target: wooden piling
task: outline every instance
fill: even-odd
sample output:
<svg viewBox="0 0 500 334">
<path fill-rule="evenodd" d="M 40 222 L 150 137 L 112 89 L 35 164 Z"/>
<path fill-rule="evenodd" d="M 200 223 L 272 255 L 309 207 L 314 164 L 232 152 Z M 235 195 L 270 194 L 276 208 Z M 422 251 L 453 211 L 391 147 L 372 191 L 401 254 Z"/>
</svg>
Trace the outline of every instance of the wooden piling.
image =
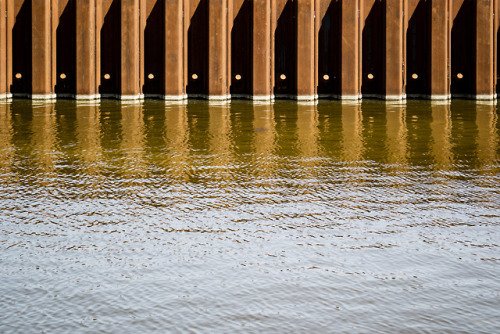
<svg viewBox="0 0 500 334">
<path fill-rule="evenodd" d="M 297 85 L 297 89 L 296 94 L 297 100 L 314 100 L 317 98 L 315 82 L 315 11 L 315 0 L 297 0 L 297 48 L 296 73 L 297 77 L 296 81 Z"/>
<path fill-rule="evenodd" d="M 121 66 L 120 98 L 123 100 L 136 100 L 141 98 L 140 79 L 140 51 L 139 30 L 140 26 L 139 19 L 139 0 L 121 0 L 120 22 L 121 24 Z"/>
<path fill-rule="evenodd" d="M 360 6 L 359 0 L 341 0 L 340 32 L 341 36 L 340 55 L 341 59 L 340 87 L 340 94 L 338 97 L 343 100 L 356 100 L 361 97 L 360 82 L 360 44 L 359 16 Z"/>
<path fill-rule="evenodd" d="M 165 64 L 164 85 L 165 89 L 164 96 L 165 100 L 181 100 L 186 98 L 184 70 L 185 66 L 184 47 L 184 0 L 165 0 L 164 10 L 165 20 Z"/>
<path fill-rule="evenodd" d="M 6 0 L 0 0 L 0 99 L 3 99 L 7 97 L 7 39 L 6 41 L 7 33 L 7 19 L 6 21 L 7 5 Z"/>
<path fill-rule="evenodd" d="M 188 31 L 190 23 L 191 18 L 189 14 L 190 12 L 190 0 L 182 0 L 184 8 L 183 13 L 183 48 L 184 80 L 184 89 L 187 98 L 187 89 L 189 72 L 188 71 Z"/>
<path fill-rule="evenodd" d="M 385 0 L 385 67 L 384 94 L 382 97 L 388 100 L 402 100 L 404 97 L 403 82 L 403 54 L 403 0 Z"/>
<path fill-rule="evenodd" d="M 76 99 L 95 99 L 99 97 L 97 92 L 96 77 L 96 33 L 95 29 L 96 23 L 96 8 L 95 4 L 96 0 L 77 0 L 76 3 L 76 87 Z"/>
<path fill-rule="evenodd" d="M 13 73 L 13 60 L 12 62 L 13 54 L 13 50 L 12 46 L 13 38 L 14 16 L 14 0 L 5 0 L 6 2 L 6 48 L 5 46 L 6 52 L 6 98 L 12 97 Z"/>
<path fill-rule="evenodd" d="M 476 43 L 475 47 L 476 53 L 476 66 L 475 81 L 476 85 L 474 93 L 475 94 L 474 98 L 480 100 L 492 100 L 495 98 L 494 69 L 495 58 L 494 55 L 495 50 L 494 47 L 494 29 L 493 0 L 477 0 L 475 4 L 476 6 Z"/>
<path fill-rule="evenodd" d="M 227 43 L 227 0 L 208 1 L 208 4 L 208 86 L 208 100 L 226 100 L 230 97 L 228 83 L 227 62 L 228 56 Z"/>
<path fill-rule="evenodd" d="M 254 100 L 269 100 L 273 99 L 272 88 L 271 59 L 271 0 L 253 0 L 253 24 L 252 41 L 253 45 L 252 50 L 252 92 Z"/>
<path fill-rule="evenodd" d="M 494 93 L 494 97 L 497 98 L 498 96 L 498 83 L 499 71 L 500 67 L 498 66 L 499 54 L 499 44 L 498 42 L 500 21 L 499 16 L 500 16 L 499 7 L 499 0 L 493 0 L 493 13 L 494 17 L 493 22 L 493 62 L 493 77 Z"/>
<path fill-rule="evenodd" d="M 145 36 L 144 32 L 146 27 L 146 21 L 147 17 L 146 14 L 147 0 L 139 0 L 139 49 L 139 98 L 144 99 L 144 90 L 146 77 L 145 70 Z M 163 36 L 163 32 L 161 35 Z"/>
<path fill-rule="evenodd" d="M 450 98 L 449 64 L 450 42 L 450 25 L 449 21 L 450 9 L 450 5 L 449 0 L 432 0 L 431 6 L 430 31 L 430 45 L 431 51 L 429 72 L 430 76 L 429 98 L 433 100 L 445 100 Z"/>
<path fill-rule="evenodd" d="M 32 4 L 32 90 L 31 95 L 33 99 L 55 99 L 53 79 L 53 55 L 55 54 L 52 49 L 53 36 L 52 27 L 52 19 L 57 19 L 51 15 L 53 0 L 33 0 Z"/>
<path fill-rule="evenodd" d="M 96 92 L 102 97 L 101 87 L 102 81 L 102 74 L 101 69 L 102 65 L 101 60 L 102 53 L 101 52 L 101 31 L 103 23 L 104 18 L 103 17 L 103 6 L 101 1 L 96 1 L 95 14 L 96 23 L 95 40 L 95 47 L 96 53 L 95 58 L 96 88 Z"/>
</svg>

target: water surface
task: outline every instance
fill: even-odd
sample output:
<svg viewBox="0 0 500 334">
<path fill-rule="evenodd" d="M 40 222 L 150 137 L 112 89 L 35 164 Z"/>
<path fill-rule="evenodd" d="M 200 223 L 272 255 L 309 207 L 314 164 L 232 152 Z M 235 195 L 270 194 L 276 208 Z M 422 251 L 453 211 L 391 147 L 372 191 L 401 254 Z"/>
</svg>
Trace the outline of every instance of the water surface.
<svg viewBox="0 0 500 334">
<path fill-rule="evenodd" d="M 355 105 L 321 101 L 317 106 L 282 101 L 271 105 L 235 101 L 226 105 L 212 105 L 198 100 L 184 105 L 166 105 L 158 100 L 129 105 L 107 100 L 97 104 L 80 104 L 69 100 L 45 105 L 21 99 L 0 107 L 0 333 L 103 333 L 184 332 L 252 333 L 320 332 L 327 333 L 500 332 L 500 247 L 500 155 L 497 106 L 456 100 L 450 105 L 411 101 L 404 105 L 373 101 Z"/>
</svg>

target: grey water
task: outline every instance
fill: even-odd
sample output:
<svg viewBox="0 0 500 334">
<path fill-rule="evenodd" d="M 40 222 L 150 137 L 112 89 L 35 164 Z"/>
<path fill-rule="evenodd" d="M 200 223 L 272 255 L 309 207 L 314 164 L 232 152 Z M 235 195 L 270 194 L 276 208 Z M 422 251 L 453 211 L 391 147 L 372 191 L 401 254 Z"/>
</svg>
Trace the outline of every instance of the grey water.
<svg viewBox="0 0 500 334">
<path fill-rule="evenodd" d="M 263 105 L 240 101 L 216 105 L 201 101 L 167 105 L 159 100 L 133 104 L 108 101 L 92 104 L 61 100 L 53 103 L 18 100 L 0 105 L 0 333 L 491 333 L 500 332 L 500 125 L 497 106 L 466 101 L 443 104 L 419 101 L 396 104 L 374 101 L 352 104 L 322 101 L 313 106 L 286 101 Z"/>
</svg>

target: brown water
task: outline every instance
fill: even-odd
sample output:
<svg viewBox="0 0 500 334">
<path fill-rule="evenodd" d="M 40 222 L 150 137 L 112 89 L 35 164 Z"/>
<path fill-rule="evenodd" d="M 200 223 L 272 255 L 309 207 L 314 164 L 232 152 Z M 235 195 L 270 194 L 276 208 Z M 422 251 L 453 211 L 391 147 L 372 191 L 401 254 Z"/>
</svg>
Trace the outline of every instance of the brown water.
<svg viewBox="0 0 500 334">
<path fill-rule="evenodd" d="M 451 105 L 412 101 L 402 105 L 368 102 L 356 105 L 322 101 L 317 105 L 299 105 L 291 101 L 262 106 L 243 102 L 211 106 L 201 101 L 168 106 L 157 100 L 135 105 L 109 101 L 94 105 L 63 101 L 43 105 L 21 100 L 0 106 L 0 333 L 134 333 L 155 332 L 230 333 L 301 333 L 500 332 L 500 126 L 497 107 L 455 100 Z"/>
</svg>

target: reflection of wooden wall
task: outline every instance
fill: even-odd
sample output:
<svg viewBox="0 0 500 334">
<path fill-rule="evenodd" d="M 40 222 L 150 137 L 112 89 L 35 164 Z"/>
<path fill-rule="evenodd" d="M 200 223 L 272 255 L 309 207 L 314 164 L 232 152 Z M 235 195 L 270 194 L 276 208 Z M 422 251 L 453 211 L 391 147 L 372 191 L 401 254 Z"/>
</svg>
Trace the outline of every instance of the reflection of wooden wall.
<svg viewBox="0 0 500 334">
<path fill-rule="evenodd" d="M 347 99 L 358 99 L 363 96 L 398 100 L 406 96 L 448 100 L 450 96 L 493 99 L 496 93 L 498 18 L 497 0 L 128 0 L 0 0 L 0 21 L 0 98 L 12 95 L 39 98 L 52 98 L 56 95 L 90 99 L 106 96 L 137 100 L 144 96 L 183 100 L 187 96 L 224 100 L 231 96 L 270 100 L 272 96 L 312 100 L 319 96 Z"/>
</svg>

